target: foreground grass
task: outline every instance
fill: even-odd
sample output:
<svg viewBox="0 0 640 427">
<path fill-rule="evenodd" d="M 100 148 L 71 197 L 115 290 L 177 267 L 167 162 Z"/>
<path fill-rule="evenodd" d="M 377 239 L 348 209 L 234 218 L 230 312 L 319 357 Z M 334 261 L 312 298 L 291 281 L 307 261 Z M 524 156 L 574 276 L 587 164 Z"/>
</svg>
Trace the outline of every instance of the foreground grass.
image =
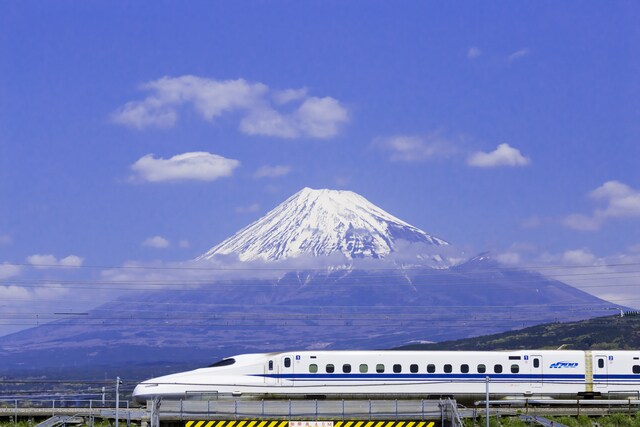
<svg viewBox="0 0 640 427">
<path fill-rule="evenodd" d="M 591 417 L 583 415 L 575 417 L 566 416 L 556 417 L 544 417 L 555 422 L 561 424 L 571 427 L 640 427 L 640 411 L 634 415 L 624 414 L 614 414 L 602 417 Z M 500 417 L 499 419 L 493 418 L 490 419 L 490 427 L 531 427 L 530 423 L 523 421 L 518 417 Z M 486 420 L 482 418 L 477 420 L 468 419 L 464 420 L 466 427 L 482 427 L 486 426 Z"/>
</svg>

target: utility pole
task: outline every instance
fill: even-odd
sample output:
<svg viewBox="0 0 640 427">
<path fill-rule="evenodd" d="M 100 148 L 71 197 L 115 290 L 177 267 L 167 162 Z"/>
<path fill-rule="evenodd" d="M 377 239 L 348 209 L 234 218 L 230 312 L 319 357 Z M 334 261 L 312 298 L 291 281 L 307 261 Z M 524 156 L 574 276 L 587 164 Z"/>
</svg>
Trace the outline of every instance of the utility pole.
<svg viewBox="0 0 640 427">
<path fill-rule="evenodd" d="M 486 427 L 490 427 L 489 414 L 490 406 L 489 399 L 490 395 L 489 390 L 490 377 L 488 375 L 486 378 L 486 411 L 485 415 L 486 419 Z"/>
<path fill-rule="evenodd" d="M 116 399 L 115 420 L 115 427 L 119 427 L 119 386 L 121 383 L 120 377 L 117 377 L 116 384 Z"/>
</svg>

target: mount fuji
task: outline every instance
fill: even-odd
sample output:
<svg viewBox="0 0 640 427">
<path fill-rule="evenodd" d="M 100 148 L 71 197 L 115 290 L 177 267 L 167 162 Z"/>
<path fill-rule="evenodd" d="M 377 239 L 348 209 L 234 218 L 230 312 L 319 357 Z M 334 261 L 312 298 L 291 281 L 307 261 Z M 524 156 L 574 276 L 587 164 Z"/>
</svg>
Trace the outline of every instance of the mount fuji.
<svg viewBox="0 0 640 427">
<path fill-rule="evenodd" d="M 69 376 L 71 372 L 127 371 L 131 377 L 142 378 L 204 365 L 218 358 L 238 353 L 306 349 L 381 349 L 428 341 L 442 341 L 506 331 L 548 322 L 569 321 L 611 314 L 612 304 L 537 272 L 502 268 L 486 254 L 462 262 L 451 257 L 453 246 L 387 213 L 353 192 L 304 189 L 253 223 L 198 257 L 198 268 L 190 271 L 188 262 L 186 272 L 208 275 L 196 277 L 198 285 L 178 277 L 173 285 L 163 289 L 128 294 L 87 312 L 86 317 L 65 319 L 0 337 L 0 375 L 22 372 Z M 248 268 L 219 268 L 228 261 L 245 263 Z M 300 259 L 331 268 L 308 267 L 309 263 L 295 263 Z"/>
<path fill-rule="evenodd" d="M 416 253 L 417 260 L 437 268 L 451 267 L 451 261 L 438 253 L 434 253 L 433 248 L 449 246 L 448 242 L 432 236 L 386 212 L 354 192 L 323 189 L 319 190 L 304 188 L 261 218 L 249 225 L 200 256 L 196 260 L 210 260 L 217 256 L 234 254 L 242 261 L 279 261 L 298 257 L 303 255 L 328 256 L 339 253 L 349 260 L 364 258 L 380 259 L 397 252 L 400 246 L 415 245 L 424 249 L 422 253 Z"/>
</svg>

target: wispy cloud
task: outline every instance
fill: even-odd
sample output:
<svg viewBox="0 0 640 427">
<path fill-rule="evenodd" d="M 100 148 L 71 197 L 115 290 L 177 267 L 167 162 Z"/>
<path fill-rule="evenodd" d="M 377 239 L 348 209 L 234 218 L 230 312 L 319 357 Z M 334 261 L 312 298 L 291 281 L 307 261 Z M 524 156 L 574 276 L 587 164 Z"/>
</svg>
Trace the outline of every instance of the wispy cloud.
<svg viewBox="0 0 640 427">
<path fill-rule="evenodd" d="M 4 235 L 0 234 L 0 245 L 7 245 L 11 243 L 12 243 L 12 239 L 10 235 Z"/>
<path fill-rule="evenodd" d="M 528 165 L 530 163 L 530 159 L 522 155 L 519 150 L 510 146 L 509 144 L 504 143 L 499 145 L 493 152 L 478 152 L 474 153 L 468 157 L 467 162 L 468 166 L 488 168 L 506 166 L 515 167 Z"/>
<path fill-rule="evenodd" d="M 256 178 L 272 178 L 284 176 L 289 174 L 292 170 L 291 166 L 286 165 L 282 165 L 270 166 L 266 165 L 257 169 L 253 176 Z"/>
<path fill-rule="evenodd" d="M 0 264 L 0 279 L 6 279 L 12 277 L 18 276 L 21 272 L 21 267 L 19 266 L 8 263 L 4 263 Z"/>
<path fill-rule="evenodd" d="M 591 249 L 586 247 L 572 248 L 553 253 L 547 252 L 537 247 L 520 243 L 494 256 L 495 259 L 507 267 L 522 268 L 529 270 L 539 270 L 541 274 L 553 278 L 611 302 L 615 305 L 640 308 L 640 298 L 637 291 L 637 266 L 640 261 L 640 247 L 631 246 L 624 252 L 604 256 L 594 253 Z"/>
<path fill-rule="evenodd" d="M 165 249 L 170 247 L 170 241 L 162 236 L 156 235 L 157 236 L 150 237 L 146 239 L 142 242 L 142 246 L 151 247 L 151 248 L 160 249 Z"/>
<path fill-rule="evenodd" d="M 33 266 L 37 268 L 69 267 L 80 267 L 83 265 L 84 259 L 81 257 L 74 255 L 70 255 L 66 257 L 59 259 L 51 254 L 35 254 L 27 257 L 27 262 Z"/>
<path fill-rule="evenodd" d="M 420 162 L 438 158 L 449 157 L 456 153 L 458 150 L 455 144 L 452 140 L 442 136 L 440 132 L 435 132 L 423 136 L 401 135 L 397 135 L 389 137 L 379 137 L 374 139 L 373 144 L 379 148 L 390 153 L 390 160 L 402 162 Z"/>
<path fill-rule="evenodd" d="M 239 113 L 240 118 L 239 130 L 245 134 L 295 138 L 305 137 L 316 138 L 329 138 L 335 136 L 349 120 L 348 111 L 339 101 L 331 97 L 319 97 L 309 96 L 306 88 L 298 89 L 273 90 L 263 83 L 251 83 L 243 79 L 231 80 L 222 80 L 187 75 L 179 77 L 165 77 L 142 85 L 141 89 L 151 93 L 145 99 L 126 103 L 112 114 L 112 120 L 116 123 L 139 129 L 151 127 L 166 128 L 174 126 L 185 108 L 190 107 L 203 119 L 210 122 L 227 113 Z M 282 112 L 279 108 L 286 104 L 288 110 Z M 297 106 L 291 111 L 290 104 L 295 102 Z"/>
<path fill-rule="evenodd" d="M 467 52 L 467 58 L 470 59 L 475 59 L 482 55 L 482 51 L 477 47 L 475 46 L 473 46 L 469 48 Z"/>
<path fill-rule="evenodd" d="M 586 214 L 574 213 L 567 216 L 561 221 L 564 225 L 570 228 L 586 231 L 592 231 L 599 230 L 603 224 L 612 219 L 629 218 L 640 218 L 640 190 L 637 190 L 619 181 L 612 180 L 605 183 L 588 194 L 589 198 L 604 205 L 603 207 L 596 209 L 590 214 Z"/>
<path fill-rule="evenodd" d="M 189 152 L 174 156 L 168 159 L 157 158 L 152 154 L 145 155 L 134 163 L 130 168 L 134 173 L 133 179 L 151 182 L 178 181 L 194 180 L 199 181 L 213 181 L 219 178 L 231 176 L 233 172 L 241 163 L 237 160 L 224 158 L 222 156 L 205 152 Z"/>
<path fill-rule="evenodd" d="M 257 212 L 259 211 L 261 206 L 257 203 L 255 203 L 248 206 L 242 206 L 236 207 L 235 211 L 242 214 L 245 213 L 252 213 Z"/>
<path fill-rule="evenodd" d="M 509 62 L 519 59 L 523 58 L 531 54 L 531 50 L 528 48 L 523 48 L 511 53 L 508 57 Z"/>
</svg>

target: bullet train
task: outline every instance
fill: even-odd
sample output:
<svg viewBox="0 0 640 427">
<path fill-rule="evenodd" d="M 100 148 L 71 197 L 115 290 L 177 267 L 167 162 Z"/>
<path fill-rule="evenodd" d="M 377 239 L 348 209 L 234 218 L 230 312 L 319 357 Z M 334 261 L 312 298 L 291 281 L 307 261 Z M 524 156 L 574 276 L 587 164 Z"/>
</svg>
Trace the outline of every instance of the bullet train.
<svg viewBox="0 0 640 427">
<path fill-rule="evenodd" d="M 619 399 L 623 396 L 637 398 L 640 394 L 640 351 L 612 351 L 518 350 L 514 351 L 300 351 L 239 355 L 224 359 L 208 367 L 146 380 L 136 386 L 132 396 L 141 403 L 156 398 L 181 399 L 215 399 L 225 397 L 248 399 L 283 399 L 402 398 L 433 398 L 452 396 L 459 400 L 483 400 L 488 386 L 491 399 L 520 399 L 528 397 L 556 399 L 595 398 L 614 393 Z"/>
</svg>

